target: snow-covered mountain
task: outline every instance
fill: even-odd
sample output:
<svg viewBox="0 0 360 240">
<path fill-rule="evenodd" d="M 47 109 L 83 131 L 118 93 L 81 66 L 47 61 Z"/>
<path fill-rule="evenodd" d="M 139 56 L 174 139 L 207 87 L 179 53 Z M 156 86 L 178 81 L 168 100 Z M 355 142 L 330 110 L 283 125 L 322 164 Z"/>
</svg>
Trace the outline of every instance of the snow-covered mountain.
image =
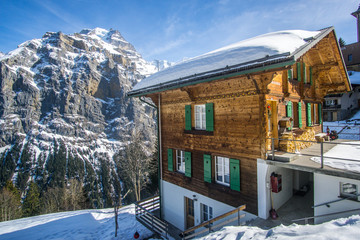
<svg viewBox="0 0 360 240">
<path fill-rule="evenodd" d="M 124 39 L 117 30 L 93 29 L 85 29 L 78 33 L 67 35 L 60 32 L 48 32 L 40 39 L 35 39 L 25 42 L 9 53 L 0 57 L 0 187 L 10 178 L 24 192 L 30 179 L 34 179 L 41 185 L 45 186 L 54 181 L 53 175 L 60 176 L 60 181 L 76 178 L 84 183 L 89 192 L 97 192 L 99 196 L 110 196 L 104 185 L 118 180 L 114 165 L 113 156 L 129 141 L 130 135 L 135 128 L 143 133 L 146 139 L 145 143 L 150 151 L 155 139 L 155 113 L 152 108 L 133 98 L 126 98 L 126 94 L 134 85 L 145 77 L 168 65 L 160 60 L 158 65 L 145 61 L 132 45 Z"/>
</svg>

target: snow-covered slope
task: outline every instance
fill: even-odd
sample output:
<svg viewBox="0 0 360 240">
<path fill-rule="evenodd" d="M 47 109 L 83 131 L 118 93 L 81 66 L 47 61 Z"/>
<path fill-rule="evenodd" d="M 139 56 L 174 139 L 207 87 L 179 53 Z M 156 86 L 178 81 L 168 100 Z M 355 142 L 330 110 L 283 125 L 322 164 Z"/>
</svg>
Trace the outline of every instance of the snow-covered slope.
<svg viewBox="0 0 360 240">
<path fill-rule="evenodd" d="M 119 209 L 118 221 L 119 225 L 118 238 L 115 238 L 115 230 L 114 209 L 82 210 L 83 211 L 63 212 L 43 215 L 4 222 L 0 222 L 0 240 L 21 239 L 41 240 L 62 239 L 73 240 L 92 239 L 101 239 L 106 240 L 115 239 L 132 239 L 136 230 L 142 238 L 152 236 L 151 232 L 135 220 L 135 208 L 133 204 Z"/>
<path fill-rule="evenodd" d="M 114 238 L 115 226 L 113 209 L 85 210 L 50 214 L 4 222 L 0 222 L 0 240 L 21 239 L 27 239 L 38 240 L 49 239 L 101 239 L 105 240 L 116 239 L 133 239 L 133 235 L 137 230 L 140 235 L 140 240 L 149 237 L 153 234 L 139 223 L 135 221 L 134 210 L 134 205 L 130 205 L 120 209 L 118 218 L 119 222 L 118 237 Z M 360 235 L 360 215 L 355 215 L 348 218 L 342 218 L 318 225 L 299 225 L 293 224 L 289 226 L 279 226 L 268 230 L 264 230 L 257 227 L 239 226 L 241 227 L 225 227 L 219 231 L 210 234 L 199 239 L 224 240 L 246 240 L 250 239 L 254 240 L 273 239 L 281 240 L 298 239 L 315 239 L 319 240 L 338 239 L 358 239 Z"/>
</svg>

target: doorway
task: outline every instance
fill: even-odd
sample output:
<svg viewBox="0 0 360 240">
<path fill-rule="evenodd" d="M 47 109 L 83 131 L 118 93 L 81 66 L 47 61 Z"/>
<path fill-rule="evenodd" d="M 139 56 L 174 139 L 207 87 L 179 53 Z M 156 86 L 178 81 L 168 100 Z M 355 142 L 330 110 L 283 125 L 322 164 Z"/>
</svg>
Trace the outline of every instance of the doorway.
<svg viewBox="0 0 360 240">
<path fill-rule="evenodd" d="M 185 197 L 185 223 L 186 229 L 193 227 L 195 222 L 194 219 L 194 200 L 189 198 Z"/>
</svg>

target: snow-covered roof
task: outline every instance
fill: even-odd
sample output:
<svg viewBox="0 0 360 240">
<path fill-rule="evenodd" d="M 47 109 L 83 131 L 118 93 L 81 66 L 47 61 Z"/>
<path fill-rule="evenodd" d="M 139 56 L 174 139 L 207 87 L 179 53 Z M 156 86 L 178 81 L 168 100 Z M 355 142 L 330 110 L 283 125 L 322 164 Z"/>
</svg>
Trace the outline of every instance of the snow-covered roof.
<svg viewBox="0 0 360 240">
<path fill-rule="evenodd" d="M 360 72 L 354 71 L 348 71 L 348 73 L 351 84 L 359 84 L 360 86 Z"/>
<path fill-rule="evenodd" d="M 270 69 L 275 67 L 290 65 L 325 36 L 334 29 L 331 27 L 318 31 L 291 30 L 274 32 L 262 35 L 242 41 L 230 45 L 185 61 L 154 74 L 144 79 L 135 86 L 132 91 L 127 94 L 130 96 L 140 96 L 148 93 L 160 91 L 164 89 L 170 89 L 177 88 L 181 86 L 190 85 L 209 80 L 216 79 L 216 77 L 232 74 L 236 75 L 258 71 L 266 67 Z"/>
</svg>

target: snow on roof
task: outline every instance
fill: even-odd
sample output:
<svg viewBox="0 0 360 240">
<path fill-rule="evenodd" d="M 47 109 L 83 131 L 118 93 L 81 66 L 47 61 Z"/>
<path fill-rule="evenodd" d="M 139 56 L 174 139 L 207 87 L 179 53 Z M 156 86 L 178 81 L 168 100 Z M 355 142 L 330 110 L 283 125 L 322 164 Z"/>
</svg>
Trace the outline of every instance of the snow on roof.
<svg viewBox="0 0 360 240">
<path fill-rule="evenodd" d="M 354 71 L 348 71 L 348 73 L 351 84 L 360 84 L 360 72 Z"/>
<path fill-rule="evenodd" d="M 360 173 L 360 141 L 355 141 L 357 142 L 343 142 L 347 145 L 341 144 L 337 145 L 324 154 L 324 164 L 333 168 L 335 168 L 353 172 Z M 312 157 L 311 160 L 316 161 L 314 162 L 320 163 L 321 159 L 320 157 Z M 344 159 L 350 159 L 348 160 L 342 160 Z"/>
<path fill-rule="evenodd" d="M 303 47 L 319 35 L 322 31 L 287 30 L 289 31 L 282 31 L 265 34 L 236 43 L 199 56 L 180 63 L 150 76 L 144 79 L 135 86 L 131 92 L 137 92 L 162 84 L 166 84 L 175 80 L 205 73 L 211 71 L 227 68 L 236 65 L 252 65 L 258 63 L 263 63 L 270 59 L 285 59 Z"/>
</svg>

